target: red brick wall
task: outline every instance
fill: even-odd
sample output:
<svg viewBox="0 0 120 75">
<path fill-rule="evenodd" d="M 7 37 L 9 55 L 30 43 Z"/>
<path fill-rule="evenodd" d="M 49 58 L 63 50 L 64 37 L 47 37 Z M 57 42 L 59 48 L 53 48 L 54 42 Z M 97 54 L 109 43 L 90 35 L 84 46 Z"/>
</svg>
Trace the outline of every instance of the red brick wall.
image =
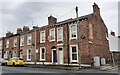
<svg viewBox="0 0 120 75">
<path fill-rule="evenodd" d="M 5 38 L 4 43 L 4 52 L 9 51 L 10 52 L 11 50 L 13 54 L 13 51 L 17 51 L 17 54 L 15 55 L 19 56 L 19 35 L 14 35 L 16 36 L 7 37 Z M 14 47 L 13 43 L 14 45 L 14 39 L 17 38 L 17 45 L 18 46 Z M 9 40 L 9 46 L 10 47 L 6 48 L 6 41 Z"/>
<path fill-rule="evenodd" d="M 80 59 L 81 63 L 88 63 L 90 64 L 92 60 L 93 57 L 98 56 L 103 57 L 107 59 L 109 59 L 109 50 L 108 41 L 106 39 L 107 29 L 104 23 L 101 18 L 96 17 L 95 13 L 94 15 L 93 13 L 91 17 L 88 17 L 88 20 L 84 20 L 79 22 L 79 24 L 80 30 L 79 30 L 81 37 L 83 34 L 84 38 L 82 38 L 80 37 L 81 42 L 80 45 Z M 37 46 L 38 52 L 37 57 L 37 61 L 40 61 L 40 47 L 45 47 L 46 49 L 46 62 L 52 62 L 52 49 L 50 49 L 54 46 L 55 46 L 57 50 L 57 44 L 63 44 L 64 56 L 64 63 L 68 63 L 68 56 L 70 60 L 70 48 L 69 50 L 70 45 L 76 45 L 78 44 L 77 40 L 69 40 L 69 24 L 71 23 L 65 24 L 64 24 L 62 25 L 63 29 L 63 42 L 57 42 L 57 27 L 59 26 L 52 26 L 50 25 L 44 28 L 40 28 L 37 32 Z M 55 28 L 55 41 L 51 42 L 49 42 L 49 37 L 48 39 L 49 34 L 49 30 L 53 28 Z M 27 43 L 26 44 L 27 40 L 26 42 L 25 40 L 25 46 L 20 48 L 24 50 L 24 56 L 26 56 L 26 49 L 29 47 L 33 48 L 32 49 L 32 61 L 34 61 L 34 46 L 28 46 L 26 45 Z M 42 31 L 45 30 L 46 40 L 46 42 L 44 43 L 40 43 L 40 31 Z M 89 38 L 89 24 L 90 24 L 94 25 L 92 26 L 93 32 L 93 39 Z M 32 41 L 34 44 L 34 32 L 31 32 L 33 36 L 32 37 L 33 40 Z M 25 35 L 25 39 L 26 41 L 27 39 L 27 34 L 30 34 L 28 33 L 24 34 Z M 57 52 L 57 56 L 58 58 L 58 54 Z M 93 43 L 88 43 L 91 42 Z"/>
<path fill-rule="evenodd" d="M 78 30 L 80 37 L 79 35 L 80 43 L 80 59 L 81 63 L 87 63 L 91 64 L 92 58 L 96 56 L 103 57 L 107 59 L 109 59 L 110 55 L 109 54 L 109 47 L 108 42 L 106 38 L 106 35 L 108 35 L 107 29 L 100 15 L 100 13 L 97 6 L 94 5 L 94 9 L 93 7 L 94 12 L 90 16 L 86 16 L 87 19 L 81 18 L 84 20 L 80 20 L 79 23 L 79 32 Z M 44 27 L 40 27 L 37 31 L 36 36 L 37 42 L 36 40 L 38 52 L 37 57 L 37 61 L 40 61 L 40 47 L 45 47 L 46 49 L 46 62 L 52 62 L 52 49 L 50 49 L 54 46 L 56 48 L 57 52 L 57 62 L 58 60 L 58 55 L 57 44 L 63 44 L 63 53 L 64 63 L 68 63 L 70 60 L 70 45 L 76 45 L 78 44 L 78 40 L 69 40 L 69 25 L 73 22 L 70 22 L 66 23 L 58 25 L 49 25 Z M 22 46 L 21 45 L 20 50 L 22 49 L 23 50 L 23 54 L 25 61 L 27 57 L 27 49 L 30 48 L 32 49 L 32 59 L 31 61 L 33 62 L 35 57 L 34 56 L 34 51 L 35 45 L 34 47 L 35 41 L 35 32 L 31 30 L 23 34 L 24 36 L 24 46 Z M 61 42 L 57 42 L 57 27 L 61 27 L 59 26 L 63 27 L 63 41 Z M 53 28 L 55 28 L 55 41 L 51 42 L 49 42 L 49 37 L 48 39 L 49 34 L 49 30 Z M 46 42 L 44 43 L 40 43 L 40 31 L 42 31 L 45 30 L 46 40 Z M 27 35 L 31 33 L 32 35 L 32 41 L 33 45 L 27 45 Z M 10 37 L 5 39 L 10 39 L 10 47 L 7 49 L 5 48 L 6 51 L 11 50 L 11 49 L 13 46 L 13 38 L 15 37 Z M 91 24 L 92 24 L 93 39 L 89 37 L 90 33 L 90 31 L 89 33 L 91 27 L 88 26 Z M 17 48 L 13 48 L 16 50 L 17 49 L 18 51 L 18 45 Z"/>
</svg>

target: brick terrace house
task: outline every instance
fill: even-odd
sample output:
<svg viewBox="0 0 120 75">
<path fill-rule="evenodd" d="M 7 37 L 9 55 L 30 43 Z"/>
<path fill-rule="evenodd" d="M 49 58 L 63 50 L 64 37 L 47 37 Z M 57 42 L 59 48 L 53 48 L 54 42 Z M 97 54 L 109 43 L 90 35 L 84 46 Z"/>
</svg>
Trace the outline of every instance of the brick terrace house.
<svg viewBox="0 0 120 75">
<path fill-rule="evenodd" d="M 4 37 L 1 37 L 0 40 L 0 58 L 3 58 L 3 54 L 4 46 L 3 48 L 4 44 Z"/>
<path fill-rule="evenodd" d="M 93 8 L 93 13 L 87 15 L 72 19 L 64 20 L 66 21 L 57 22 L 57 18 L 56 18 L 52 16 L 48 17 L 48 25 L 41 27 L 33 27 L 33 29 L 31 31 L 28 27 L 24 26 L 23 29 L 19 28 L 17 30 L 17 34 L 15 34 L 11 36 L 5 38 L 4 53 L 6 53 L 4 56 L 5 57 L 11 53 L 11 58 L 15 53 L 13 55 L 13 51 L 16 51 L 16 56 L 20 56 L 22 58 L 27 62 L 32 63 L 34 63 L 34 61 L 37 61 L 38 64 L 40 64 L 44 61 L 45 64 L 63 64 L 61 65 L 70 64 L 76 64 L 76 66 L 79 62 L 85 64 L 91 64 L 92 59 L 96 56 L 98 56 L 106 59 L 106 60 L 110 58 L 109 46 L 108 41 L 106 37 L 108 36 L 108 31 L 106 25 L 105 25 L 103 20 L 101 17 L 100 13 L 100 9 L 97 4 L 94 3 Z M 14 47 L 14 43 L 18 44 Z M 77 21 L 78 19 L 78 23 Z M 35 58 L 36 56 L 36 60 Z"/>
<path fill-rule="evenodd" d="M 3 45 L 4 49 L 4 53 L 3 51 L 4 55 L 4 59 L 5 58 L 9 59 L 10 58 L 19 56 L 19 42 L 20 38 L 19 40 L 19 34 L 14 34 L 10 32 L 8 32 L 7 31 L 6 36 L 4 39 L 4 47 Z"/>
</svg>

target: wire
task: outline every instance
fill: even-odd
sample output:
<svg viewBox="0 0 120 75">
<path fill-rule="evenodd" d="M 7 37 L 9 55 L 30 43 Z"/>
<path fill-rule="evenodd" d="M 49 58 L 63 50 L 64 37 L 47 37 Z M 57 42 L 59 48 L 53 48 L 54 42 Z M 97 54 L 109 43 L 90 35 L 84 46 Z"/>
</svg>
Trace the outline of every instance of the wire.
<svg viewBox="0 0 120 75">
<path fill-rule="evenodd" d="M 66 8 L 70 8 L 72 7 L 61 6 L 57 6 L 60 5 L 62 4 L 55 5 L 51 4 L 54 3 L 55 4 L 59 2 L 50 2 L 46 3 L 48 2 L 42 2 L 45 3 L 41 5 L 44 6 L 48 6 L 55 7 Z M 63 4 L 62 1 L 61 3 Z"/>
<path fill-rule="evenodd" d="M 75 8 L 62 15 L 57 18 L 60 18 L 64 16 L 69 15 L 69 14 L 74 12 L 71 12 L 75 10 Z"/>
</svg>

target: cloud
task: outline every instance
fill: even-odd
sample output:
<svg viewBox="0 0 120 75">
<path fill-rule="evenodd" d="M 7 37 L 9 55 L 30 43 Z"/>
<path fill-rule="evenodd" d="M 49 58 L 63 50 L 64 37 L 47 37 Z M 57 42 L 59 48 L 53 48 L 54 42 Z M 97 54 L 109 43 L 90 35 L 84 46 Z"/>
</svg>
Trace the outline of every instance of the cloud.
<svg viewBox="0 0 120 75">
<path fill-rule="evenodd" d="M 2 35 L 5 35 L 6 31 L 11 31 L 15 33 L 17 28 L 19 27 L 23 27 L 25 25 L 29 25 L 29 27 L 32 27 L 32 21 L 34 21 L 34 25 L 35 24 L 40 26 L 47 25 L 47 17 L 50 15 L 52 15 L 58 18 L 58 21 L 62 21 L 67 19 L 76 17 L 75 11 L 75 7 L 78 6 L 79 10 L 79 16 L 81 16 L 92 13 L 93 11 L 92 4 L 93 6 L 93 1 L 89 2 L 29 2 L 24 2 L 28 0 L 23 0 L 20 2 L 3 2 L 2 4 L 2 8 L 0 8 L 2 11 L 1 13 L 0 11 L 0 16 L 2 13 L 2 24 L 0 24 L 0 25 L 4 31 L 3 30 Z M 113 30 L 112 29 L 117 32 L 117 9 L 117 2 L 96 2 L 100 8 L 102 17 L 103 18 L 105 23 L 109 29 L 109 30 Z M 112 27 L 115 26 L 115 28 Z"/>
</svg>

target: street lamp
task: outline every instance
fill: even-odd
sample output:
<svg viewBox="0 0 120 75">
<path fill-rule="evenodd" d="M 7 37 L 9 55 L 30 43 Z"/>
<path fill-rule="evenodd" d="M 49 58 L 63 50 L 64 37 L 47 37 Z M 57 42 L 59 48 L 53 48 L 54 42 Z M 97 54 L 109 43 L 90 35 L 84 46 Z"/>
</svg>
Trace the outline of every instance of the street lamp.
<svg viewBox="0 0 120 75">
<path fill-rule="evenodd" d="M 35 55 L 34 59 L 34 63 L 36 66 L 36 28 L 34 29 L 35 35 L 35 40 L 34 51 L 34 57 Z"/>
<path fill-rule="evenodd" d="M 78 58 L 79 64 L 79 68 L 81 68 L 81 63 L 80 58 L 81 60 L 80 55 L 80 38 L 81 38 L 79 34 L 82 32 L 79 32 L 79 25 L 78 12 L 78 7 L 76 5 L 76 13 L 77 25 L 77 35 L 78 47 Z"/>
</svg>

